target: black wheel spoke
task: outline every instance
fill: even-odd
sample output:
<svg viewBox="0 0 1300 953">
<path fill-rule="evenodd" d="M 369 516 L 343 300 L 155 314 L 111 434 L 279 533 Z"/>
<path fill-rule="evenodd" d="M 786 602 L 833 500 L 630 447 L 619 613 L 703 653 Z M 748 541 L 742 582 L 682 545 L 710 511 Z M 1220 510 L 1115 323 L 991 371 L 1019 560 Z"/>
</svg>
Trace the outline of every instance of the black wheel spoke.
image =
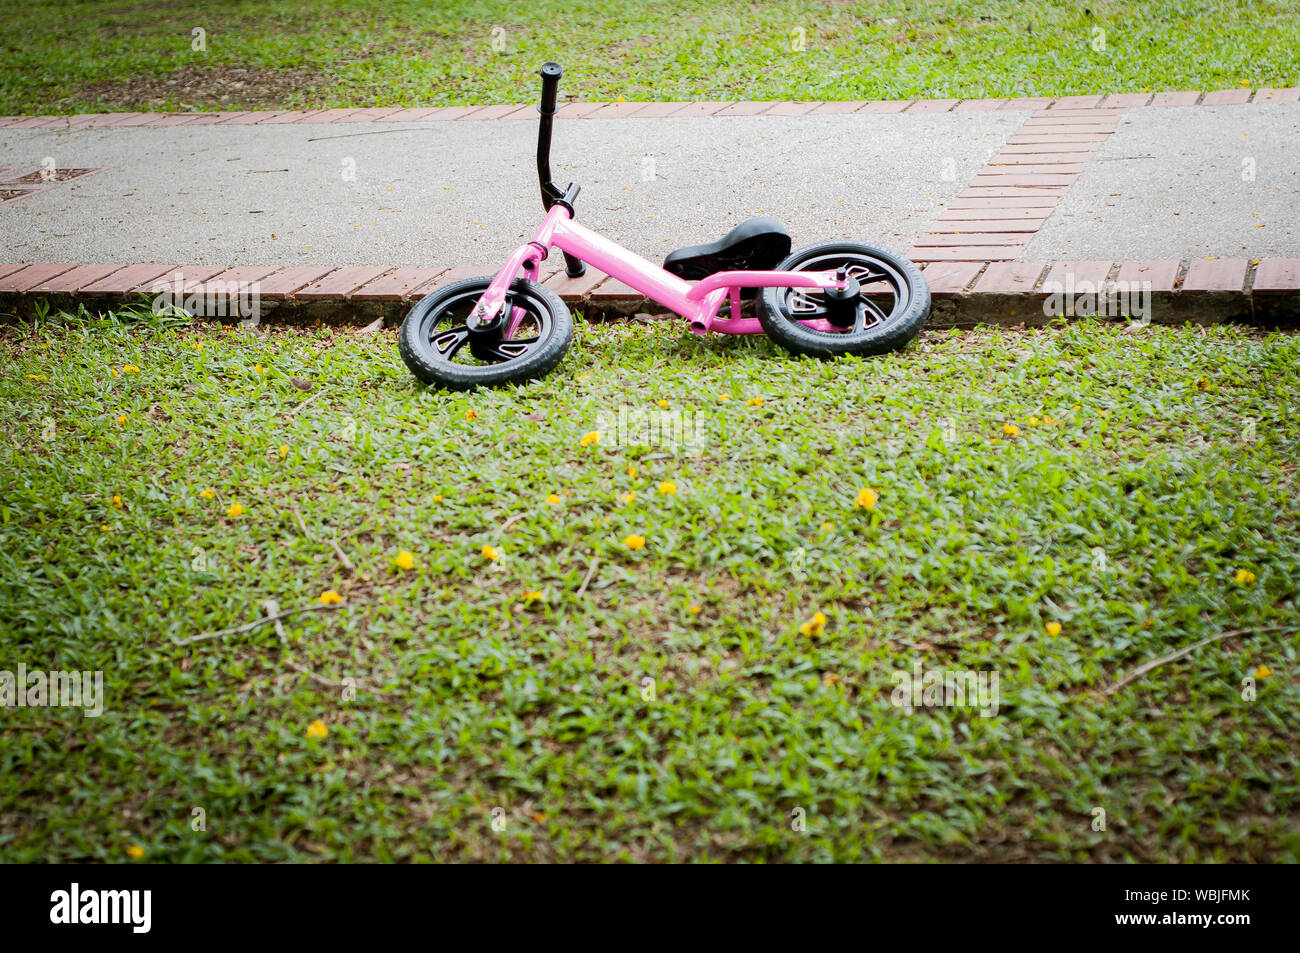
<svg viewBox="0 0 1300 953">
<path fill-rule="evenodd" d="M 861 300 L 861 307 L 859 317 L 861 321 L 863 311 L 870 314 L 873 319 L 872 324 L 880 323 L 886 321 L 888 316 L 872 301 L 864 297 Z M 865 329 L 855 325 L 855 331 Z"/>
<path fill-rule="evenodd" d="M 827 313 L 824 301 L 821 297 L 809 293 L 804 289 L 792 289 L 786 300 L 786 306 L 798 321 L 810 320 L 822 317 Z"/>
<path fill-rule="evenodd" d="M 858 263 L 848 266 L 847 271 L 849 277 L 854 278 L 863 286 L 888 277 L 885 271 L 873 266 L 873 263 Z"/>
<path fill-rule="evenodd" d="M 429 337 L 430 343 L 439 359 L 450 362 L 469 339 L 470 333 L 468 327 L 462 325 L 440 331 L 434 330 Z"/>
<path fill-rule="evenodd" d="M 521 356 L 527 352 L 532 344 L 536 342 L 537 338 L 510 341 L 494 342 L 483 349 L 484 356 L 499 361 L 507 361 Z"/>
</svg>

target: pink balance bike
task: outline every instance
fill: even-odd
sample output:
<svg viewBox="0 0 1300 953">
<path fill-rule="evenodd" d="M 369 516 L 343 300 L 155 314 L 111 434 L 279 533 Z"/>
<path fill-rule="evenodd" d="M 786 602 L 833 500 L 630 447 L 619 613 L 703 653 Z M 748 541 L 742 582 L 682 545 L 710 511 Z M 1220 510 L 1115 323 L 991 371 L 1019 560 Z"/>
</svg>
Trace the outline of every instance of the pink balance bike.
<svg viewBox="0 0 1300 953">
<path fill-rule="evenodd" d="M 687 319 L 694 333 L 756 334 L 764 332 L 792 353 L 828 358 L 844 354 L 873 355 L 901 349 L 918 334 L 931 308 L 928 288 L 916 265 L 895 253 L 856 241 L 812 244 L 791 254 L 791 238 L 780 224 L 768 218 L 751 218 L 714 243 L 680 249 L 669 254 L 661 268 L 574 221 L 574 204 L 581 188 L 573 183 L 562 191 L 551 180 L 549 152 L 561 67 L 551 62 L 543 66 L 537 165 L 546 215 L 530 242 L 514 250 L 498 274 L 452 282 L 420 300 L 404 319 L 399 341 L 400 354 L 411 371 L 423 382 L 455 391 L 539 379 L 558 365 L 573 339 L 573 316 L 557 294 L 540 282 L 539 265 L 555 247 L 563 253 L 569 277 L 582 276 L 587 262 Z M 742 317 L 742 298 L 756 297 L 755 318 Z"/>
</svg>

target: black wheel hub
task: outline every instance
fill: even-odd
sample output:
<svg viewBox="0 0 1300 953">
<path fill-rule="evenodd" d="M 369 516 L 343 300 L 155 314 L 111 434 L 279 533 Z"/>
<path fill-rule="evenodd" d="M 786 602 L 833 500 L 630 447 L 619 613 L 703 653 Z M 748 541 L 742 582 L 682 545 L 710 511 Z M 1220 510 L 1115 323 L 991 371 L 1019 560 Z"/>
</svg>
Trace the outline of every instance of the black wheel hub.
<svg viewBox="0 0 1300 953">
<path fill-rule="evenodd" d="M 891 264 L 871 256 L 848 253 L 812 254 L 802 259 L 783 262 L 786 269 L 805 271 L 828 271 L 833 269 L 844 287 L 827 289 L 799 288 L 784 288 L 778 307 L 792 320 L 801 323 L 819 321 L 833 329 L 820 332 L 833 335 L 858 333 L 887 321 L 892 314 L 906 307 L 910 293 L 905 279 Z"/>
<path fill-rule="evenodd" d="M 474 360 L 486 364 L 497 364 L 514 360 L 542 344 L 549 331 L 551 320 L 536 296 L 513 288 L 508 292 L 502 308 L 495 314 L 484 320 L 471 306 L 476 304 L 488 282 L 483 280 L 480 287 L 469 288 L 450 298 L 426 318 L 427 333 L 434 360 L 450 364 L 463 360 L 463 352 L 467 351 Z M 527 331 L 515 333 L 507 340 L 511 317 L 516 308 L 523 309 Z"/>
<path fill-rule="evenodd" d="M 826 311 L 826 320 L 837 327 L 844 328 L 852 327 L 856 320 L 861 289 L 860 283 L 854 278 L 848 276 L 846 266 L 841 265 L 837 271 L 837 280 L 846 283 L 844 288 L 832 288 L 825 291 L 824 296 Z"/>
</svg>

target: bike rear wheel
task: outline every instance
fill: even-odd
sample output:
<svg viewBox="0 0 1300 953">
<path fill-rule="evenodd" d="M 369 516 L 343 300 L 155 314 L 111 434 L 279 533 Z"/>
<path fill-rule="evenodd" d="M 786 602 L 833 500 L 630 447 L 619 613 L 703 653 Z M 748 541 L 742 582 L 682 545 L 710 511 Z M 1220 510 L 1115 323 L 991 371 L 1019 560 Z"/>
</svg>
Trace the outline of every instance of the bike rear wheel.
<svg viewBox="0 0 1300 953">
<path fill-rule="evenodd" d="M 793 353 L 826 358 L 847 354 L 874 355 L 902 349 L 918 334 L 930 312 L 929 288 L 915 264 L 892 251 L 864 243 L 827 241 L 797 250 L 776 267 L 782 271 L 836 271 L 842 267 L 861 287 L 855 300 L 835 306 L 819 288 L 766 287 L 757 300 L 757 316 L 768 336 Z"/>
</svg>

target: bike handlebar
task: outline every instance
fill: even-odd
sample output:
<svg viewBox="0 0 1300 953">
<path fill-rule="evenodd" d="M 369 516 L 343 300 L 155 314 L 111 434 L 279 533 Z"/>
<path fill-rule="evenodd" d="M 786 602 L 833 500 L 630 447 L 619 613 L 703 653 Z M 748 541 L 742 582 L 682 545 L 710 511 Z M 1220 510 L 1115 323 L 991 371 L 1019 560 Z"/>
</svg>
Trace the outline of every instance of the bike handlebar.
<svg viewBox="0 0 1300 953">
<path fill-rule="evenodd" d="M 543 65 L 539 71 L 543 81 L 541 104 L 538 109 L 543 115 L 552 114 L 556 111 L 556 105 L 559 82 L 562 75 L 562 70 L 558 63 L 548 62 Z"/>
<path fill-rule="evenodd" d="M 558 87 L 563 72 L 558 63 L 548 62 L 541 67 L 539 74 L 542 79 L 541 102 L 538 109 L 540 115 L 537 154 L 537 168 L 543 205 L 549 211 L 556 202 L 563 204 L 572 214 L 574 201 L 578 195 L 579 187 L 571 182 L 567 190 L 561 190 L 552 180 L 550 165 L 550 151 L 553 117 L 557 109 Z M 566 274 L 571 277 L 581 276 L 585 271 L 585 264 L 565 251 Z"/>
<path fill-rule="evenodd" d="M 550 163 L 550 150 L 553 116 L 556 110 L 559 83 L 562 73 L 561 67 L 553 62 L 546 62 L 538 72 L 542 78 L 542 88 L 541 103 L 538 108 L 540 115 L 537 155 L 537 166 L 544 207 L 548 210 L 555 199 L 559 198 L 562 193 L 552 182 Z"/>
</svg>

